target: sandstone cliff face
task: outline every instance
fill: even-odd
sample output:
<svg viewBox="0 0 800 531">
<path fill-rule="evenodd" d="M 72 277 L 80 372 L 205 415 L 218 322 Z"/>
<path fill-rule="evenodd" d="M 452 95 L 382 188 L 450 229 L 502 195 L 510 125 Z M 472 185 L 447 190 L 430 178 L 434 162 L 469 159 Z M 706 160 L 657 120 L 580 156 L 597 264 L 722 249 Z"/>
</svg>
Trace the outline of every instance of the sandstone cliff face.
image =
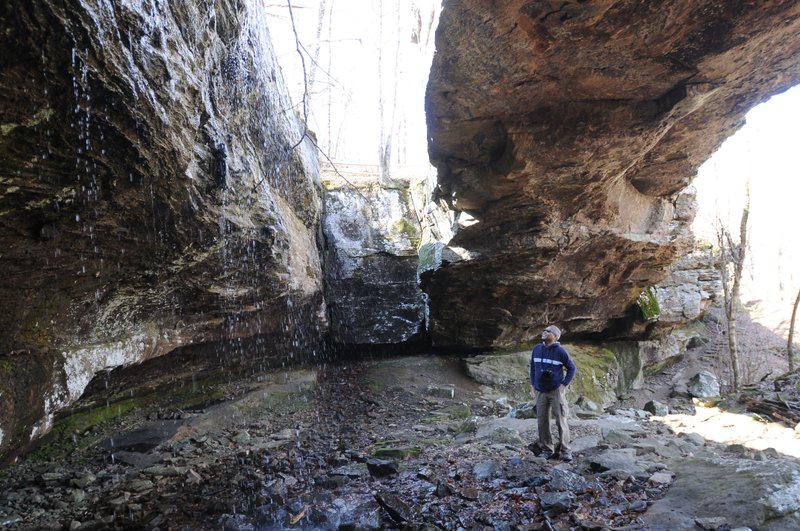
<svg viewBox="0 0 800 531">
<path fill-rule="evenodd" d="M 446 264 L 425 276 L 425 289 L 430 297 L 431 334 L 436 345 L 503 345 L 536 336 L 544 323 L 557 321 L 574 337 L 642 337 L 642 327 L 634 326 L 631 305 L 643 290 L 663 280 L 670 263 L 690 250 L 690 216 L 677 195 L 693 178 L 696 169 L 740 124 L 744 114 L 751 106 L 800 81 L 800 6 L 795 2 L 706 1 L 641 2 L 626 0 L 548 2 L 467 0 L 443 4 L 426 104 L 431 158 L 438 169 L 439 194 L 454 210 L 470 213 L 478 222 L 462 228 L 450 243 L 464 259 Z"/>
<path fill-rule="evenodd" d="M 187 1 L 125 0 L 75 2 L 5 2 L 0 9 L 0 227 L 0 452 L 46 430 L 52 412 L 79 396 L 96 371 L 157 356 L 183 345 L 213 343 L 211 363 L 234 363 L 249 355 L 270 358 L 310 352 L 326 329 L 318 241 L 321 204 L 316 157 L 294 115 L 272 52 L 260 4 L 249 0 Z M 256 337 L 246 353 L 239 345 L 242 337 Z"/>
</svg>

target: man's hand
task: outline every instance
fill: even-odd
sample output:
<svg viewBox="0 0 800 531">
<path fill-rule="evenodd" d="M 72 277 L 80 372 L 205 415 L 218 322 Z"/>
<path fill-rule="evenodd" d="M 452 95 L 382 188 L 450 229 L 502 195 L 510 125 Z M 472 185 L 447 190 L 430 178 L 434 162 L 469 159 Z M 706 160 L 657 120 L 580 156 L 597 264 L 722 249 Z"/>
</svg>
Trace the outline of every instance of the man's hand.
<svg viewBox="0 0 800 531">
<path fill-rule="evenodd" d="M 532 398 L 536 398 L 536 390 L 533 388 L 531 388 L 531 396 Z"/>
</svg>

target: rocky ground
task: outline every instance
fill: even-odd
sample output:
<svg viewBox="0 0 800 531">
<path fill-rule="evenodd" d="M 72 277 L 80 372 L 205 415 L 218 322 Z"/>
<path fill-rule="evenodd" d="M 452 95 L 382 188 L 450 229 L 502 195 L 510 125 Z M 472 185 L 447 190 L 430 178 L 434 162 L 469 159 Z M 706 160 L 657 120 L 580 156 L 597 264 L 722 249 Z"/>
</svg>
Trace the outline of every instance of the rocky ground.
<svg viewBox="0 0 800 531">
<path fill-rule="evenodd" d="M 0 526 L 12 529 L 479 529 L 496 530 L 781 529 L 800 529 L 800 466 L 796 457 L 775 448 L 799 446 L 795 432 L 751 415 L 738 415 L 756 425 L 775 429 L 756 434 L 752 425 L 741 440 L 721 437 L 731 426 L 711 422 L 722 414 L 736 414 L 684 396 L 669 397 L 665 380 L 692 366 L 690 359 L 645 382 L 643 389 L 602 413 L 574 410 L 571 422 L 576 459 L 568 463 L 538 458 L 528 445 L 535 440 L 536 419 L 527 418 L 525 398 L 510 388 L 479 385 L 468 377 L 458 357 L 429 356 L 378 359 L 222 379 L 195 380 L 178 400 L 153 383 L 151 387 L 158 399 L 97 393 L 93 400 L 81 404 L 57 425 L 60 436 L 0 471 Z M 656 417 L 639 408 L 654 398 L 663 398 L 671 413 Z M 215 396 L 215 403 L 192 403 L 188 396 Z M 797 392 L 797 378 L 783 387 Z M 139 407 L 126 409 L 135 397 Z M 86 416 L 102 421 L 83 423 Z"/>
</svg>

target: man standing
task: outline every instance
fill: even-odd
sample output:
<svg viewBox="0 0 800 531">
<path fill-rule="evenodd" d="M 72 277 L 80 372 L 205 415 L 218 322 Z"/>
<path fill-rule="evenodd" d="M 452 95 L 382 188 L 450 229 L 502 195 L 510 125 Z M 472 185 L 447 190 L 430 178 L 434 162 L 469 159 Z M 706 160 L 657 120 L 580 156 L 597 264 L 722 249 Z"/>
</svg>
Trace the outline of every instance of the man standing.
<svg viewBox="0 0 800 531">
<path fill-rule="evenodd" d="M 530 367 L 530 381 L 533 388 L 532 395 L 536 397 L 536 406 L 538 422 L 539 443 L 543 450 L 541 456 L 548 459 L 554 456 L 556 448 L 553 443 L 550 425 L 551 409 L 556 422 L 559 438 L 560 458 L 564 461 L 571 461 L 570 436 L 568 422 L 568 406 L 566 398 L 566 387 L 570 384 L 576 373 L 576 366 L 565 349 L 559 343 L 561 332 L 555 325 L 548 325 L 542 333 L 542 342 L 533 348 Z"/>
</svg>

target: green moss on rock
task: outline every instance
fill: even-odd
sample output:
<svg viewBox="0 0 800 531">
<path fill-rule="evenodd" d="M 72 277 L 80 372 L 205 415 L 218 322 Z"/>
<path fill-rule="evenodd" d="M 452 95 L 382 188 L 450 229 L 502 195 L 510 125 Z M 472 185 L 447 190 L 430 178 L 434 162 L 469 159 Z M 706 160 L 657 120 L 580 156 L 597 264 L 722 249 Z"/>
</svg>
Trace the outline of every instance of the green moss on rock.
<svg viewBox="0 0 800 531">
<path fill-rule="evenodd" d="M 675 364 L 683 358 L 683 356 L 674 356 L 665 359 L 653 365 L 644 368 L 644 376 L 651 376 L 659 373 L 665 369 Z"/>
<path fill-rule="evenodd" d="M 143 407 L 148 400 L 140 398 L 132 398 L 104 406 L 72 413 L 56 421 L 49 434 L 43 439 L 43 443 L 29 454 L 29 458 L 35 460 L 63 459 L 74 451 L 85 449 L 97 442 L 97 438 L 78 438 L 72 436 L 82 434 L 90 429 L 108 422 L 122 416 L 131 410 Z"/>
<path fill-rule="evenodd" d="M 392 233 L 400 235 L 404 235 L 410 242 L 415 242 L 419 236 L 415 225 L 408 220 L 404 218 L 400 218 L 393 224 L 392 229 Z"/>
<path fill-rule="evenodd" d="M 658 302 L 654 288 L 650 287 L 643 291 L 637 299 L 636 303 L 641 312 L 642 316 L 644 320 L 649 320 L 657 318 L 660 314 L 660 306 Z"/>
<path fill-rule="evenodd" d="M 608 404 L 614 402 L 617 396 L 617 389 L 620 378 L 620 367 L 615 355 L 610 349 L 583 345 L 565 345 L 577 367 L 575 379 L 568 389 L 569 401 L 573 404 L 579 396 L 600 404 Z"/>
<path fill-rule="evenodd" d="M 525 442 L 517 431 L 515 430 L 504 427 L 497 427 L 488 437 L 488 441 L 492 444 L 502 444 L 521 445 Z"/>
<path fill-rule="evenodd" d="M 428 270 L 437 269 L 441 264 L 441 252 L 442 244 L 438 242 L 433 243 L 426 243 L 420 246 L 418 250 L 418 257 L 419 261 L 418 268 L 418 274 Z"/>
<path fill-rule="evenodd" d="M 478 427 L 477 419 L 474 417 L 470 417 L 460 422 L 456 422 L 452 424 L 448 425 L 447 430 L 451 433 L 457 434 L 466 433 L 474 433 L 477 431 Z"/>
<path fill-rule="evenodd" d="M 452 419 L 465 419 L 469 417 L 472 413 L 470 407 L 465 404 L 454 404 L 449 406 L 444 410 L 448 415 Z"/>
<path fill-rule="evenodd" d="M 49 121 L 55 113 L 54 109 L 48 107 L 44 107 L 36 112 L 31 118 L 22 123 L 6 123 L 0 124 L 0 136 L 6 136 L 19 127 L 34 127 L 45 121 Z"/>
<path fill-rule="evenodd" d="M 375 380 L 369 380 L 366 384 L 369 389 L 375 392 L 378 392 L 383 390 L 386 386 L 384 382 L 382 382 Z"/>
<path fill-rule="evenodd" d="M 143 407 L 146 403 L 148 399 L 136 398 L 132 398 L 73 415 L 64 419 L 63 420 L 62 428 L 68 432 L 81 432 L 91 427 L 116 418 L 133 409 Z"/>
</svg>

